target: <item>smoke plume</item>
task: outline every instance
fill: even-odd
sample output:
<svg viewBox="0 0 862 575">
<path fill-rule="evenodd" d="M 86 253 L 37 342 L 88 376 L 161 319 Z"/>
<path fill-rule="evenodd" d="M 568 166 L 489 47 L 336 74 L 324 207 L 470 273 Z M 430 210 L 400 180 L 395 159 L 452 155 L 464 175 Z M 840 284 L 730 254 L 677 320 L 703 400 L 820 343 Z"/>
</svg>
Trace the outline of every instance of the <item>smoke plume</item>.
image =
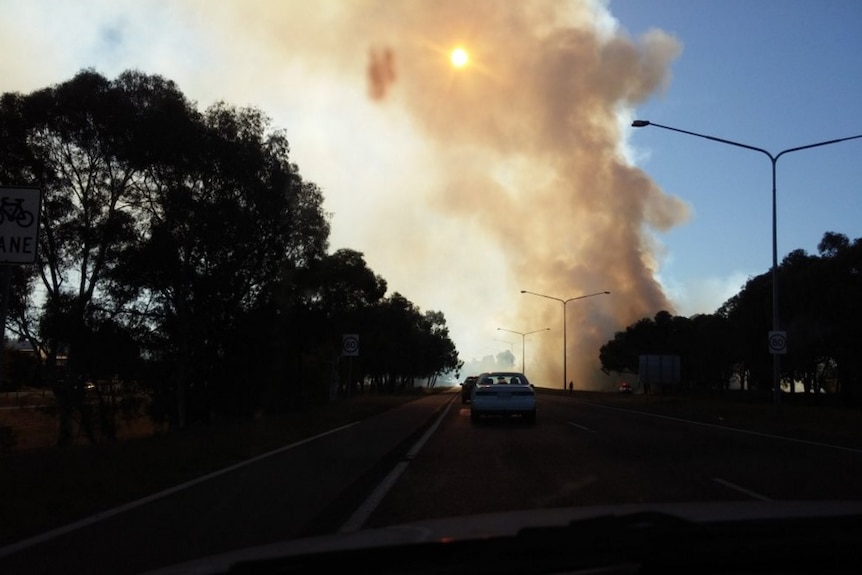
<svg viewBox="0 0 862 575">
<path fill-rule="evenodd" d="M 508 353 L 538 386 L 558 387 L 562 378 L 563 318 L 561 302 L 520 292 L 526 290 L 562 299 L 608 290 L 612 293 L 571 302 L 566 308 L 567 377 L 580 389 L 608 384 L 597 359 L 600 346 L 632 322 L 672 306 L 655 277 L 661 263 L 660 234 L 687 220 L 687 205 L 667 195 L 625 158 L 626 127 L 633 109 L 668 85 L 670 65 L 681 50 L 676 40 L 657 30 L 635 40 L 617 28 L 604 0 L 350 0 L 248 0 L 241 2 L 116 3 L 103 0 L 82 0 L 71 5 L 37 0 L 17 5 L 18 19 L 37 23 L 43 34 L 22 34 L 13 23 L 0 22 L 0 43 L 17 57 L 0 61 L 0 88 L 26 91 L 70 78 L 80 69 L 94 65 L 109 77 L 131 67 L 170 78 L 202 106 L 219 100 L 260 107 L 288 132 L 292 155 L 304 178 L 321 185 L 332 217 L 332 248 L 349 247 L 363 252 L 370 267 L 421 309 L 441 311 L 464 361 Z M 455 68 L 448 57 L 457 45 L 470 53 L 466 66 Z M 551 328 L 522 338 L 496 330 L 502 328 L 523 333 Z M 506 336 L 510 346 L 493 341 Z"/>
<path fill-rule="evenodd" d="M 636 41 L 606 24 L 602 7 L 589 2 L 473 2 L 455 1 L 388 4 L 385 31 L 402 66 L 399 82 L 391 87 L 435 149 L 436 159 L 448 175 L 436 193 L 425 199 L 427 208 L 485 236 L 492 251 L 462 252 L 460 256 L 476 262 L 501 257 L 505 277 L 486 277 L 478 266 L 475 276 L 460 278 L 454 289 L 473 290 L 478 295 L 490 287 L 511 290 L 511 308 L 498 321 L 522 333 L 550 326 L 556 334 L 530 336 L 534 378 L 554 387 L 561 379 L 562 302 L 553 302 L 609 289 L 612 293 L 567 304 L 568 375 L 579 388 L 599 387 L 605 377 L 599 372 L 598 348 L 619 330 L 642 317 L 673 308 L 654 277 L 659 261 L 655 236 L 688 218 L 688 209 L 680 200 L 664 195 L 644 173 L 628 164 L 622 152 L 625 113 L 662 89 L 669 80 L 669 66 L 680 50 L 676 40 L 657 30 Z M 462 70 L 451 67 L 446 52 L 457 44 L 470 51 L 470 64 Z M 521 289 L 552 296 L 548 299 L 520 293 Z M 407 242 L 404 252 L 425 250 Z"/>
</svg>

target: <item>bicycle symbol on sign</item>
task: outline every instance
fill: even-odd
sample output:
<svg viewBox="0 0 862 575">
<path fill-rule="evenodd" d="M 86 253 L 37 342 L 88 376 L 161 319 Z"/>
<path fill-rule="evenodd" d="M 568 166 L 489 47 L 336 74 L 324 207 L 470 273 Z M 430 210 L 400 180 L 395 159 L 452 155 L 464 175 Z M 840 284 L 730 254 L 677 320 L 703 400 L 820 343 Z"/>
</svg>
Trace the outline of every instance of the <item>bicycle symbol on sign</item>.
<svg viewBox="0 0 862 575">
<path fill-rule="evenodd" d="M 24 209 L 22 204 L 25 199 L 21 198 L 11 200 L 7 197 L 3 197 L 0 203 L 0 224 L 3 224 L 7 220 L 16 224 L 21 227 L 26 228 L 31 226 L 35 220 L 33 213 Z"/>
</svg>

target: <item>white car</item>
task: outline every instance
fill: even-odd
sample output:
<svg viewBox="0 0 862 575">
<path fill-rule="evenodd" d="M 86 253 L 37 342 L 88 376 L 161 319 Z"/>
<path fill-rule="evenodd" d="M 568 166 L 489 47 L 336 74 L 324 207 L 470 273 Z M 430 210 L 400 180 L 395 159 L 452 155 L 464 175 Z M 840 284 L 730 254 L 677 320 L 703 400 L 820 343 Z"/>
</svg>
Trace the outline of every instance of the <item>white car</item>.
<svg viewBox="0 0 862 575">
<path fill-rule="evenodd" d="M 526 422 L 533 424 L 536 420 L 536 399 L 534 387 L 522 372 L 487 372 L 479 375 L 473 388 L 471 396 L 471 421 L 476 424 L 484 416 L 507 416 L 514 415 L 523 417 Z"/>
</svg>

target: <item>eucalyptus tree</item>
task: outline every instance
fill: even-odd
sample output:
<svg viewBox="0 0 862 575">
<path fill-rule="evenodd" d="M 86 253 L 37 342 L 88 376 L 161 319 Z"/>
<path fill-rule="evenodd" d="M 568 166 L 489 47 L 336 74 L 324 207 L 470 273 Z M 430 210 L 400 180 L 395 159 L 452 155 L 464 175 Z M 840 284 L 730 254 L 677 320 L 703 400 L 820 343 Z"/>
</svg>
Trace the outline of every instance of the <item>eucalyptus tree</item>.
<svg viewBox="0 0 862 575">
<path fill-rule="evenodd" d="M 157 388 L 174 424 L 183 425 L 193 405 L 196 415 L 210 413 L 212 390 L 226 385 L 222 367 L 236 348 L 232 340 L 247 324 L 246 315 L 266 306 L 281 269 L 287 265 L 301 266 L 327 252 L 329 226 L 321 189 L 301 177 L 297 166 L 291 162 L 285 131 L 273 129 L 269 119 L 259 110 L 218 103 L 200 112 L 169 79 L 128 70 L 112 81 L 89 69 L 68 81 L 27 95 L 3 94 L 0 103 L 0 185 L 37 185 L 43 192 L 38 262 L 33 270 L 21 270 L 13 281 L 17 288 L 8 322 L 13 333 L 30 340 L 45 358 L 45 378 L 55 388 L 61 417 L 61 444 L 70 440 L 75 381 L 98 365 L 99 351 L 86 348 L 102 341 L 93 335 L 117 329 L 129 334 L 149 360 L 160 368 Z M 68 356 L 67 368 L 58 369 L 60 356 Z"/>
<path fill-rule="evenodd" d="M 422 331 L 422 344 L 420 348 L 421 358 L 419 376 L 426 379 L 428 387 L 433 388 L 439 376 L 445 373 L 458 370 L 461 364 L 456 347 L 450 338 L 449 332 L 443 312 L 430 310 L 425 312 L 420 324 Z"/>
<path fill-rule="evenodd" d="M 344 248 L 311 260 L 302 266 L 290 265 L 282 268 L 279 285 L 275 294 L 280 319 L 276 328 L 278 335 L 280 367 L 287 375 L 273 386 L 271 405 L 287 408 L 297 407 L 307 400 L 328 400 L 334 386 L 339 378 L 349 386 L 353 381 L 361 380 L 372 361 L 370 354 L 374 321 L 370 312 L 385 296 L 388 282 L 369 268 L 362 253 L 348 248 Z M 357 334 L 360 338 L 360 355 L 341 362 L 342 339 L 345 334 Z"/>
<path fill-rule="evenodd" d="M 817 246 L 822 262 L 817 272 L 821 282 L 814 296 L 822 313 L 823 323 L 823 338 L 834 362 L 836 390 L 848 401 L 862 404 L 862 356 L 859 352 L 862 347 L 862 334 L 858 328 L 862 323 L 862 237 L 851 240 L 845 235 L 827 231 Z"/>
<path fill-rule="evenodd" d="M 739 359 L 737 365 L 737 373 L 743 386 L 753 390 L 768 391 L 771 386 L 772 363 L 769 358 L 766 335 L 771 328 L 771 317 L 772 277 L 770 273 L 766 272 L 748 279 L 740 291 L 722 304 L 716 313 L 730 322 L 733 332 L 739 343 Z"/>
<path fill-rule="evenodd" d="M 858 351 L 862 343 L 858 330 L 862 317 L 862 243 L 858 239 L 852 242 L 842 234 L 826 232 L 818 247 L 819 255 L 811 255 L 800 249 L 790 252 L 782 261 L 778 271 L 780 295 L 782 306 L 782 324 L 788 335 L 788 354 L 782 365 L 782 381 L 789 383 L 804 382 L 806 390 L 825 389 L 826 385 L 849 399 L 858 400 L 862 386 L 859 375 L 862 365 Z M 754 385 L 764 387 L 769 379 L 770 362 L 764 335 L 769 331 L 771 300 L 771 276 L 765 273 L 749 279 L 739 292 L 722 305 L 718 313 L 730 321 L 739 344 L 742 374 L 750 376 Z"/>
<path fill-rule="evenodd" d="M 172 422 L 183 427 L 187 417 L 206 420 L 217 408 L 215 397 L 225 398 L 243 386 L 242 378 L 225 378 L 224 363 L 242 347 L 235 345 L 247 315 L 267 306 L 282 269 L 286 266 L 303 266 L 324 255 L 328 246 L 329 224 L 320 188 L 300 176 L 297 166 L 289 161 L 289 147 L 285 132 L 272 129 L 268 118 L 259 110 L 218 103 L 200 114 L 190 112 L 188 121 L 176 123 L 153 141 L 172 146 L 166 139 L 182 142 L 182 146 L 152 158 L 144 170 L 139 207 L 139 239 L 127 249 L 114 277 L 116 299 L 125 301 L 139 316 L 151 318 L 151 352 L 169 370 L 158 392 L 166 393 Z"/>
<path fill-rule="evenodd" d="M 61 421 L 59 443 L 64 444 L 71 440 L 76 380 L 85 375 L 77 362 L 88 339 L 85 333 L 111 313 L 101 305 L 102 289 L 107 276 L 119 262 L 122 252 L 136 240 L 134 206 L 137 201 L 136 179 L 142 166 L 134 158 L 141 129 L 149 120 L 147 111 L 159 98 L 181 99 L 171 83 L 159 82 L 160 91 L 151 93 L 145 102 L 135 101 L 130 93 L 136 74 L 129 73 L 112 82 L 87 69 L 66 82 L 25 95 L 5 94 L 0 101 L 0 131 L 3 148 L 0 152 L 0 184 L 38 186 L 42 192 L 38 262 L 33 270 L 19 270 L 9 323 L 10 330 L 20 338 L 30 340 L 39 359 L 44 358 L 43 378 L 55 391 Z M 60 356 L 65 356 L 67 366 L 58 370 Z"/>
</svg>

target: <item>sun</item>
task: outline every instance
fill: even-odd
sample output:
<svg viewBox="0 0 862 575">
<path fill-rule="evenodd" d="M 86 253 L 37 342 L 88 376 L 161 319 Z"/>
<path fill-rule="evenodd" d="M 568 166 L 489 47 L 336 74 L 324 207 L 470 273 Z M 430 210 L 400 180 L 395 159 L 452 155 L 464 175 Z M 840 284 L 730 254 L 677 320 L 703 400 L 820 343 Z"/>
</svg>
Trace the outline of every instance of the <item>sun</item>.
<svg viewBox="0 0 862 575">
<path fill-rule="evenodd" d="M 457 68 L 462 68 L 466 66 L 469 60 L 469 56 L 466 50 L 460 47 L 458 47 L 451 51 L 450 60 L 452 65 Z"/>
</svg>

